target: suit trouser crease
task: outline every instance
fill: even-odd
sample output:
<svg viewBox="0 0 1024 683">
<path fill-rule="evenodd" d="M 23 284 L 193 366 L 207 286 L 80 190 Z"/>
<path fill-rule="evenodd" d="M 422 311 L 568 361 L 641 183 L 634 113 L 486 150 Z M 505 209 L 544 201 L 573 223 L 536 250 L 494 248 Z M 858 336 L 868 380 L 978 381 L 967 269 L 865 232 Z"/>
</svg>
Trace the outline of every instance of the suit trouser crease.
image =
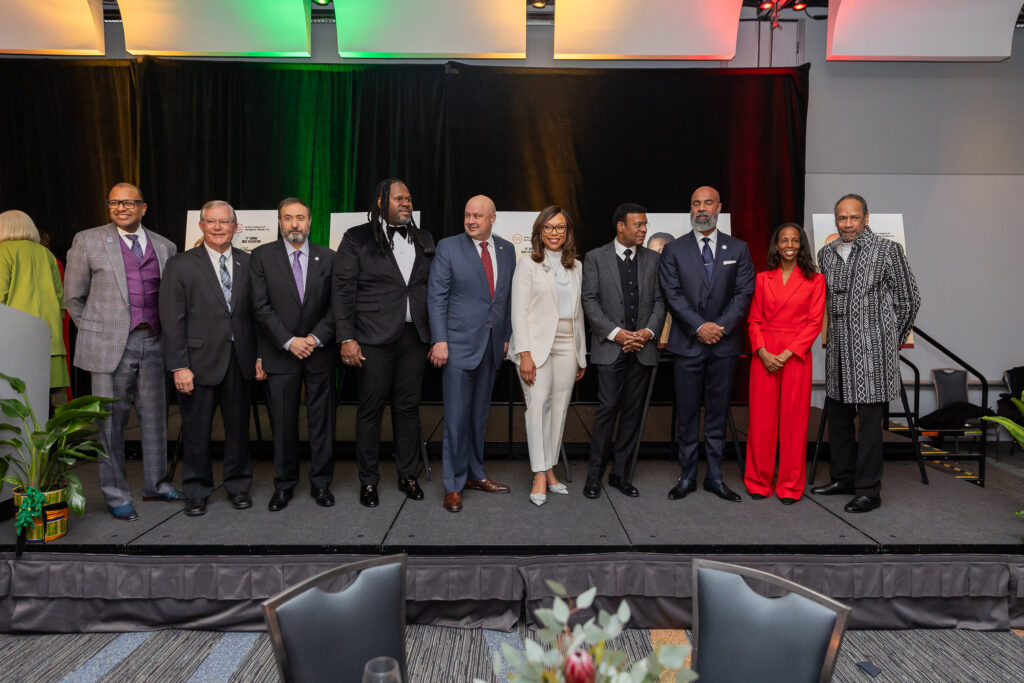
<svg viewBox="0 0 1024 683">
<path fill-rule="evenodd" d="M 808 353 L 805 359 L 792 356 L 779 372 L 769 373 L 757 357 L 752 360 L 750 379 L 749 421 L 746 468 L 744 478 L 747 491 L 769 497 L 773 494 L 772 479 L 775 473 L 776 449 L 778 450 L 778 472 L 775 491 L 779 497 L 798 499 L 803 495 L 807 449 L 807 429 L 810 407 L 812 360 Z"/>
<path fill-rule="evenodd" d="M 407 322 L 399 339 L 395 343 L 380 345 L 362 345 L 363 366 L 359 373 L 359 403 L 356 420 L 357 459 L 361 486 L 378 485 L 380 478 L 379 469 L 381 424 L 385 403 L 390 402 L 398 478 L 415 477 L 418 470 L 420 447 L 420 419 L 419 410 L 427 349 L 412 324 Z"/>
<path fill-rule="evenodd" d="M 575 340 L 572 320 L 559 320 L 555 337 L 548 357 L 542 365 L 537 367 L 535 380 L 533 386 L 522 384 L 526 406 L 525 417 L 527 438 L 531 469 L 535 473 L 551 470 L 558 461 L 567 413 L 576 374 L 579 368 L 575 347 Z"/>
<path fill-rule="evenodd" d="M 306 386 L 307 422 L 311 463 L 309 479 L 312 488 L 327 488 L 333 478 L 335 426 L 335 392 L 333 372 L 310 372 L 304 363 L 300 369 L 289 373 L 267 373 L 267 388 L 272 398 L 269 403 L 274 442 L 275 490 L 291 490 L 299 481 L 299 450 L 298 419 L 302 385 Z"/>
<path fill-rule="evenodd" d="M 882 440 L 882 421 L 887 403 L 872 403 L 854 404 L 841 402 L 829 397 L 828 423 L 830 450 L 830 472 L 832 480 L 845 484 L 852 483 L 857 496 L 877 497 L 880 492 L 883 463 Z M 854 435 L 854 421 L 857 417 L 857 430 L 856 441 Z"/>
<path fill-rule="evenodd" d="M 704 427 L 705 450 L 707 461 L 707 480 L 722 481 L 721 466 L 732 379 L 736 363 L 736 357 L 731 355 L 723 357 L 715 356 L 708 347 L 698 356 L 674 356 L 673 365 L 678 419 L 678 458 L 683 471 L 683 479 L 695 481 L 697 472 L 698 448 L 700 432 L 700 411 L 702 400 L 705 408 Z"/>
<path fill-rule="evenodd" d="M 253 478 L 249 445 L 249 409 L 251 402 L 251 383 L 243 377 L 236 354 L 232 351 L 224 378 L 218 385 L 195 385 L 191 395 L 177 394 L 182 420 L 184 451 L 182 474 L 182 489 L 188 498 L 206 498 L 212 493 L 214 486 L 212 459 L 210 455 L 210 435 L 215 411 L 219 404 L 224 430 L 222 478 L 229 496 L 248 492 Z"/>
<path fill-rule="evenodd" d="M 636 353 L 621 353 L 611 365 L 594 365 L 598 379 L 598 407 L 595 414 L 591 437 L 588 478 L 601 480 L 608 460 L 612 459 L 612 474 L 619 477 L 624 475 L 637 441 L 640 437 L 640 424 L 652 368 L 639 362 Z M 612 434 L 618 416 L 618 429 L 613 443 Z"/>
<path fill-rule="evenodd" d="M 166 375 L 164 359 L 160 338 L 150 329 L 136 329 L 129 333 L 124 352 L 113 373 L 91 373 L 92 392 L 99 396 L 120 399 L 107 407 L 111 414 L 109 418 L 97 422 L 99 440 L 108 456 L 97 460 L 101 489 L 108 506 L 113 507 L 131 503 L 132 495 L 125 468 L 125 431 L 133 399 L 140 424 L 143 461 L 143 496 L 165 495 L 173 489 L 167 478 Z"/>
<path fill-rule="evenodd" d="M 479 481 L 487 479 L 484 464 L 484 450 L 486 426 L 497 369 L 489 337 L 479 365 L 473 369 L 455 368 L 450 359 L 443 369 L 444 433 L 442 451 L 442 469 L 445 492 L 462 492 L 468 479 Z"/>
</svg>

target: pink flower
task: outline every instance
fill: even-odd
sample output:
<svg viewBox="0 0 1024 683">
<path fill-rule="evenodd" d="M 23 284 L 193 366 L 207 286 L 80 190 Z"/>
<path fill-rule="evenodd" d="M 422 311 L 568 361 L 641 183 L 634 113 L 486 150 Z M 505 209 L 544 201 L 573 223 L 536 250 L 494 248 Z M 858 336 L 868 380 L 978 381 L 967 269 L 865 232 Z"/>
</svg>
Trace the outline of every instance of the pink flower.
<svg viewBox="0 0 1024 683">
<path fill-rule="evenodd" d="M 566 660 L 563 672 L 566 683 L 594 683 L 595 677 L 595 669 L 593 661 L 591 657 L 586 651 L 580 650 L 576 650 L 569 654 Z"/>
</svg>

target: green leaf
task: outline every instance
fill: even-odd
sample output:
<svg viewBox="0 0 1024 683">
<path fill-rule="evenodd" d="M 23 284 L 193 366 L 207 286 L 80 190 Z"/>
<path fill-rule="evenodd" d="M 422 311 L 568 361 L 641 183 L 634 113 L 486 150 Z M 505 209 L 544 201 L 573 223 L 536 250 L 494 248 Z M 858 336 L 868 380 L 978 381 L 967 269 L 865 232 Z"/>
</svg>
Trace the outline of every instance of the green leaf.
<svg viewBox="0 0 1024 683">
<path fill-rule="evenodd" d="M 23 445 L 22 441 L 19 439 L 6 439 L 4 440 L 0 440 L 0 445 L 7 445 L 12 447 L 20 451 Z"/>
<path fill-rule="evenodd" d="M 85 499 L 82 484 L 77 474 L 73 472 L 69 472 L 65 474 L 66 490 L 65 495 L 66 501 L 70 509 L 80 517 L 84 515 Z"/>
<path fill-rule="evenodd" d="M 20 435 L 22 431 L 21 428 L 16 425 L 9 423 L 3 422 L 5 423 L 0 423 L 0 431 L 11 431 L 15 433 Z"/>
<path fill-rule="evenodd" d="M 553 648 L 545 651 L 541 660 L 545 667 L 554 667 L 561 661 L 561 654 L 558 649 Z"/>
<path fill-rule="evenodd" d="M 1011 396 L 1011 401 L 1018 409 L 1022 416 L 1024 416 L 1024 399 L 1024 394 L 1022 394 L 1022 398 L 1020 399 Z"/>
<path fill-rule="evenodd" d="M 604 610 L 600 610 L 598 616 L 598 624 L 603 628 L 607 628 L 610 622 L 610 614 Z"/>
<path fill-rule="evenodd" d="M 607 640 L 607 635 L 605 631 L 596 625 L 590 624 L 583 628 L 585 640 L 589 645 L 595 645 L 603 640 Z"/>
<path fill-rule="evenodd" d="M 554 645 L 560 632 L 552 628 L 541 628 L 536 633 L 536 638 L 542 643 L 548 645 Z"/>
<path fill-rule="evenodd" d="M 570 615 L 570 611 L 567 603 L 558 597 L 555 596 L 552 609 L 555 620 L 561 624 L 567 624 Z"/>
<path fill-rule="evenodd" d="M 540 608 L 534 611 L 535 616 L 545 627 L 560 631 L 563 624 L 560 624 L 556 619 L 554 615 L 553 610 L 545 608 Z"/>
<path fill-rule="evenodd" d="M 699 678 L 698 674 L 694 671 L 690 669 L 682 669 L 676 673 L 675 677 L 676 683 L 685 683 L 696 680 Z"/>
<path fill-rule="evenodd" d="M 30 419 L 31 415 L 31 411 L 26 404 L 21 401 L 16 399 L 9 398 L 7 399 L 0 399 L 0 409 L 8 418 Z"/>
<path fill-rule="evenodd" d="M 523 662 L 523 658 L 520 652 L 507 643 L 502 643 L 501 649 L 503 658 L 510 668 L 514 669 L 518 669 Z"/>
<path fill-rule="evenodd" d="M 524 647 L 526 660 L 530 662 L 543 662 L 544 650 L 540 644 L 528 639 L 524 641 Z"/>
<path fill-rule="evenodd" d="M 505 670 L 504 664 L 500 653 L 495 652 L 492 659 L 493 671 L 496 679 L 500 679 Z"/>
<path fill-rule="evenodd" d="M 581 609 L 589 608 L 592 604 L 596 595 L 597 590 L 596 587 L 592 587 L 580 595 L 576 600 L 576 606 Z"/>
<path fill-rule="evenodd" d="M 17 393 L 24 393 L 27 387 L 24 381 L 18 378 L 6 375 L 5 373 L 0 373 L 0 378 L 8 382 L 13 391 Z"/>
<path fill-rule="evenodd" d="M 631 614 L 628 604 L 622 600 L 617 611 L 617 616 L 623 625 L 624 625 L 630 620 Z"/>
<path fill-rule="evenodd" d="M 664 645 L 657 650 L 657 660 L 665 667 L 671 669 L 679 669 L 684 663 L 692 648 L 687 645 Z"/>
<path fill-rule="evenodd" d="M 564 585 L 558 582 L 551 580 L 546 580 L 545 582 L 549 589 L 556 595 L 564 598 L 568 596 L 567 590 Z"/>
<path fill-rule="evenodd" d="M 1000 424 L 1009 432 L 1022 448 L 1024 448 L 1024 427 L 1004 417 L 998 416 L 983 416 L 982 419 Z"/>
</svg>

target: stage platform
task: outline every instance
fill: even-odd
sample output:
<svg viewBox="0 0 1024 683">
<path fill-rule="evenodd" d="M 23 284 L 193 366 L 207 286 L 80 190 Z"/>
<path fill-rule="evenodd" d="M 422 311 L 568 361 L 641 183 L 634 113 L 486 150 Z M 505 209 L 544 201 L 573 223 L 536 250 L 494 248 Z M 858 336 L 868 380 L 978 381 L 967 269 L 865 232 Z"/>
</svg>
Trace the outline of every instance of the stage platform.
<svg viewBox="0 0 1024 683">
<path fill-rule="evenodd" d="M 421 478 L 426 500 L 410 501 L 396 489 L 393 465 L 383 464 L 379 508 L 360 506 L 354 462 L 338 460 L 332 487 L 338 504 L 330 509 L 317 507 L 302 484 L 287 509 L 273 514 L 265 508 L 273 488 L 271 463 L 257 461 L 252 491 L 255 507 L 241 512 L 230 507 L 222 488 L 212 494 L 205 517 L 185 517 L 181 504 L 137 502 L 140 520 L 128 524 L 111 518 L 103 503 L 94 466 L 79 467 L 88 502 L 85 519 L 72 518 L 67 537 L 16 556 L 12 520 L 0 525 L 0 631 L 116 631 L 170 627 L 242 630 L 263 628 L 259 602 L 287 586 L 337 564 L 370 555 L 409 552 L 409 618 L 419 623 L 510 628 L 550 594 L 543 579 L 556 578 L 576 592 L 596 584 L 604 605 L 628 597 L 637 627 L 677 627 L 689 624 L 690 558 L 710 555 L 779 573 L 855 606 L 855 628 L 952 627 L 995 629 L 1024 626 L 1024 524 L 1012 514 L 1020 502 L 931 469 L 929 486 L 921 483 L 914 461 L 887 461 L 880 510 L 856 516 L 841 511 L 848 498 L 807 496 L 788 508 L 773 498 L 729 503 L 701 490 L 678 502 L 665 497 L 679 475 L 678 465 L 664 460 L 641 460 L 634 481 L 642 496 L 632 499 L 610 489 L 593 501 L 582 496 L 586 462 L 574 459 L 569 495 L 551 495 L 540 509 L 529 501 L 530 472 L 526 461 L 498 459 L 488 463 L 489 476 L 512 487 L 510 495 L 466 491 L 460 514 L 443 510 L 439 461 L 433 461 L 434 482 Z M 724 464 L 727 484 L 744 491 L 735 461 Z M 140 462 L 128 463 L 135 494 L 140 495 Z M 818 471 L 824 482 L 827 464 Z"/>
</svg>

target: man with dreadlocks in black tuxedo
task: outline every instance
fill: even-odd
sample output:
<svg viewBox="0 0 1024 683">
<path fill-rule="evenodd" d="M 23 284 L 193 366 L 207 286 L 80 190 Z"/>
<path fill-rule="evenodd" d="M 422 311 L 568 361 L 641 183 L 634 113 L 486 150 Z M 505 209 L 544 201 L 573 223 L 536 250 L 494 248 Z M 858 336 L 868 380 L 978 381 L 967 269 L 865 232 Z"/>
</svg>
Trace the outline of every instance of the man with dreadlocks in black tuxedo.
<svg viewBox="0 0 1024 683">
<path fill-rule="evenodd" d="M 378 506 L 379 460 L 381 421 L 385 403 L 390 401 L 397 463 L 398 487 L 412 500 L 423 500 L 423 492 L 416 480 L 420 444 L 419 407 L 430 334 L 427 307 L 427 284 L 434 243 L 432 235 L 414 225 L 412 197 L 404 181 L 390 177 L 380 182 L 368 213 L 368 223 L 348 229 L 340 243 L 334 275 L 334 315 L 342 362 L 360 374 L 359 404 L 356 421 L 356 441 L 361 503 L 368 507 Z"/>
</svg>

